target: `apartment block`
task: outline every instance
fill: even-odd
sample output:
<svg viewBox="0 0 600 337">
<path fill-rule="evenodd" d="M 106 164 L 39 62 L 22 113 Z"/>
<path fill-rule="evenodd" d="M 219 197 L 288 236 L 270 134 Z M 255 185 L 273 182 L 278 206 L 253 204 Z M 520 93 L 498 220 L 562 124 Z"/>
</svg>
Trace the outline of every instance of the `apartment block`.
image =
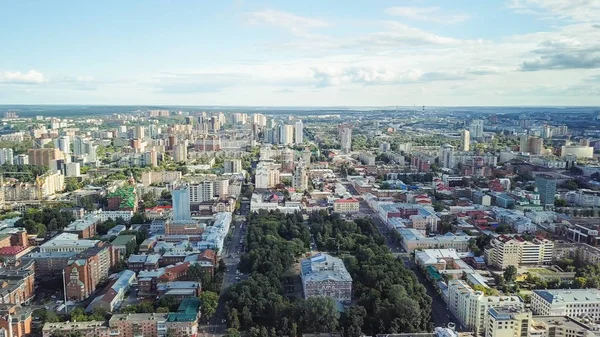
<svg viewBox="0 0 600 337">
<path fill-rule="evenodd" d="M 67 263 L 65 270 L 65 277 L 67 293 L 67 298 L 72 300 L 79 301 L 83 300 L 90 296 L 95 291 L 98 284 L 109 276 L 109 271 L 116 261 L 112 246 L 109 244 L 103 243 L 98 246 L 90 248 L 72 257 Z"/>
<path fill-rule="evenodd" d="M 550 316 L 564 316 L 577 317 L 588 316 L 594 321 L 600 320 L 600 291 L 597 289 L 553 289 L 551 290 L 534 290 L 531 296 L 531 308 L 535 315 Z"/>
<path fill-rule="evenodd" d="M 554 242 L 550 240 L 536 238 L 531 241 L 524 240 L 521 236 L 517 236 L 511 237 L 503 235 L 493 239 L 491 243 L 491 247 L 485 250 L 486 259 L 488 264 L 500 269 L 504 269 L 509 266 L 551 264 L 554 247 Z"/>
<path fill-rule="evenodd" d="M 488 311 L 491 307 L 498 306 L 504 306 L 508 305 L 520 308 L 524 308 L 524 304 L 521 298 L 517 296 L 486 296 L 483 292 L 473 290 L 468 284 L 461 280 L 452 280 L 448 282 L 448 293 L 447 304 L 449 309 L 465 327 L 471 329 L 477 334 L 481 335 L 485 334 L 486 328 L 488 321 Z"/>
</svg>

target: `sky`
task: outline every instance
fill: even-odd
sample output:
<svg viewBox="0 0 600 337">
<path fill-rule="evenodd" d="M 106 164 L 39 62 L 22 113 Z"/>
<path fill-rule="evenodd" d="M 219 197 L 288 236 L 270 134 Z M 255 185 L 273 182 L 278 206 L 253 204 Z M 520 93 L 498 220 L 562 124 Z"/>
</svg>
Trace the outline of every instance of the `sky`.
<svg viewBox="0 0 600 337">
<path fill-rule="evenodd" d="M 204 1 L 200 0 L 48 1 L 23 0 L 1 2 L 0 39 L 0 104 L 37 104 L 301 106 L 600 106 L 600 0 L 338 0 L 266 1 L 262 0 Z"/>
</svg>

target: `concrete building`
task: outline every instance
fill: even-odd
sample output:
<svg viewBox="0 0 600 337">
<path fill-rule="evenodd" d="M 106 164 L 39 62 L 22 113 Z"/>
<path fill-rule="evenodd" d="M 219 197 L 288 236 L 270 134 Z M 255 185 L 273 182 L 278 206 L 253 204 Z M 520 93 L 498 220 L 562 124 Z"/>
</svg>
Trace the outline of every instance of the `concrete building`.
<svg viewBox="0 0 600 337">
<path fill-rule="evenodd" d="M 442 168 L 453 169 L 454 167 L 455 162 L 454 153 L 454 147 L 448 144 L 447 144 L 440 146 L 439 155 L 439 163 Z"/>
<path fill-rule="evenodd" d="M 340 139 L 340 147 L 343 153 L 348 153 L 351 151 L 352 139 L 352 127 L 351 125 L 347 123 L 343 123 L 338 126 L 338 131 Z"/>
<path fill-rule="evenodd" d="M 76 253 L 81 252 L 89 248 L 97 245 L 101 241 L 97 240 L 80 240 L 78 234 L 68 233 L 61 233 L 50 240 L 46 242 L 39 246 L 39 251 L 43 253 L 44 252 L 72 252 Z"/>
<path fill-rule="evenodd" d="M 297 120 L 294 126 L 295 130 L 295 136 L 294 143 L 297 144 L 302 144 L 303 142 L 303 124 L 302 120 Z"/>
<path fill-rule="evenodd" d="M 538 137 L 529 137 L 528 140 L 528 152 L 533 155 L 539 155 L 543 153 L 544 151 L 544 146 L 543 139 Z"/>
<path fill-rule="evenodd" d="M 111 244 L 102 243 L 101 245 L 90 248 L 70 258 L 65 269 L 65 277 L 67 293 L 67 298 L 76 301 L 81 301 L 92 295 L 96 289 L 97 285 L 108 277 L 110 269 L 116 262 L 117 255 L 113 250 Z"/>
<path fill-rule="evenodd" d="M 295 189 L 300 190 L 306 191 L 307 190 L 309 186 L 308 185 L 309 181 L 308 170 L 304 162 L 301 161 L 296 165 L 293 177 L 292 185 Z"/>
<path fill-rule="evenodd" d="M 242 171 L 242 164 L 241 159 L 230 159 L 225 161 L 224 162 L 224 173 L 241 173 Z"/>
<path fill-rule="evenodd" d="M 66 227 L 63 230 L 64 233 L 70 233 L 78 235 L 79 239 L 87 239 L 96 236 L 96 226 L 102 222 L 100 218 L 93 215 L 89 215 L 84 218 L 76 220 L 72 222 Z"/>
<path fill-rule="evenodd" d="M 508 305 L 519 308 L 523 308 L 524 304 L 521 298 L 517 296 L 487 296 L 481 291 L 475 291 L 465 282 L 461 280 L 452 280 L 448 282 L 448 294 L 447 303 L 449 310 L 453 313 L 463 326 L 473 330 L 476 335 L 484 335 L 487 327 L 489 310 L 491 307 Z"/>
<path fill-rule="evenodd" d="M 592 321 L 598 321 L 600 318 L 600 291 L 597 289 L 551 289 L 547 290 L 533 290 L 531 297 L 531 309 L 536 315 L 549 316 L 590 317 Z"/>
<path fill-rule="evenodd" d="M 57 160 L 61 160 L 65 158 L 64 153 L 59 150 L 60 149 L 54 148 L 44 148 L 40 149 L 28 149 L 29 165 L 36 165 L 50 167 L 52 166 L 52 162 Z"/>
<path fill-rule="evenodd" d="M 183 140 L 182 142 L 178 144 L 173 147 L 173 158 L 174 162 L 185 162 L 187 161 L 188 153 L 187 146 L 188 148 L 188 142 L 187 140 Z"/>
<path fill-rule="evenodd" d="M 360 204 L 359 201 L 353 198 L 348 198 L 346 199 L 338 199 L 334 201 L 333 206 L 334 206 L 333 211 L 337 213 L 358 213 Z"/>
<path fill-rule="evenodd" d="M 71 151 L 71 142 L 69 137 L 67 136 L 61 136 L 57 141 L 57 145 L 58 149 L 64 153 L 66 155 L 70 155 Z"/>
<path fill-rule="evenodd" d="M 566 145 L 561 147 L 561 156 L 563 157 L 570 156 L 574 156 L 577 158 L 593 158 L 594 148 L 589 146 L 573 145 Z"/>
<path fill-rule="evenodd" d="M 142 176 L 141 181 L 144 186 L 149 186 L 152 184 L 158 184 L 171 183 L 177 181 L 181 179 L 182 175 L 181 171 L 146 171 L 142 172 Z"/>
<path fill-rule="evenodd" d="M 106 321 L 69 322 L 63 322 L 45 323 L 42 329 L 42 337 L 62 336 L 71 333 L 78 336 L 85 337 L 108 337 L 113 336 Z"/>
<path fill-rule="evenodd" d="M 485 337 L 530 337 L 530 323 L 532 316 L 531 312 L 524 310 L 519 306 L 496 306 L 488 308 L 488 322 L 485 328 Z"/>
<path fill-rule="evenodd" d="M 535 176 L 535 181 L 538 192 L 540 195 L 540 201 L 542 205 L 547 206 L 552 206 L 554 205 L 556 190 L 556 179 L 549 175 L 543 174 L 539 174 Z"/>
<path fill-rule="evenodd" d="M 189 186 L 185 186 L 180 186 L 172 191 L 173 211 L 173 220 L 178 221 L 191 221 L 190 202 L 190 191 Z"/>
<path fill-rule="evenodd" d="M 590 324 L 582 322 L 567 316 L 533 316 L 530 322 L 530 336 L 533 337 L 558 336 L 569 337 L 598 337 L 598 329 L 596 324 L 592 323 Z"/>
<path fill-rule="evenodd" d="M 276 165 L 272 162 L 264 161 L 260 161 L 257 166 L 255 177 L 255 188 L 260 189 L 266 189 L 271 188 L 280 183 L 280 172 Z"/>
<path fill-rule="evenodd" d="M 484 121 L 482 120 L 472 120 L 470 123 L 469 128 L 469 132 L 471 137 L 477 139 L 482 138 L 483 136 L 484 125 Z"/>
<path fill-rule="evenodd" d="M 294 142 L 294 127 L 293 125 L 283 124 L 285 125 L 280 125 L 280 136 L 279 143 L 283 145 L 292 145 Z"/>
<path fill-rule="evenodd" d="M 9 148 L 0 148 L 0 165 L 8 164 L 9 165 L 13 165 L 14 159 L 13 149 Z"/>
<path fill-rule="evenodd" d="M 464 152 L 466 152 L 470 151 L 470 134 L 469 130 L 462 130 L 461 133 L 461 146 L 460 150 Z"/>
<path fill-rule="evenodd" d="M 492 240 L 489 247 L 485 251 L 487 263 L 500 269 L 504 269 L 511 265 L 517 267 L 524 265 L 528 265 L 551 264 L 554 247 L 554 242 L 550 240 L 536 238 L 531 241 L 528 241 L 519 236 L 512 237 L 501 235 Z"/>
<path fill-rule="evenodd" d="M 114 312 L 115 309 L 118 308 L 125 298 L 125 295 L 132 285 L 136 280 L 136 273 L 130 270 L 124 270 L 119 274 L 117 278 L 110 283 L 105 290 L 104 293 L 96 297 L 88 306 L 85 310 L 87 312 L 91 312 L 97 308 L 101 308 L 109 312 Z"/>
<path fill-rule="evenodd" d="M 352 278 L 346 269 L 342 260 L 324 253 L 320 253 L 316 255 L 301 261 L 301 276 L 303 285 L 304 299 L 315 296 L 323 296 L 330 297 L 339 302 L 348 304 L 351 300 L 352 288 Z"/>
</svg>

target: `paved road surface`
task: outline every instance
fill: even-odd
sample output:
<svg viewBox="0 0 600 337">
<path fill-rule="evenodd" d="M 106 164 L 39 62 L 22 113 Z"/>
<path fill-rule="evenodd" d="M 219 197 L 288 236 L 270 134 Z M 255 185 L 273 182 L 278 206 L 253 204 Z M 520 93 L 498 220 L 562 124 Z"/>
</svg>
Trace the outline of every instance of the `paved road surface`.
<svg viewBox="0 0 600 337">
<path fill-rule="evenodd" d="M 389 239 L 388 233 L 388 229 L 384 223 L 371 211 L 371 213 L 365 213 L 365 216 L 369 217 L 378 228 L 385 238 L 387 245 L 393 253 L 403 259 L 405 266 L 411 269 L 416 275 L 420 283 L 424 285 L 428 294 L 432 299 L 432 321 L 436 327 L 447 327 L 449 322 L 454 322 L 457 326 L 457 330 L 462 331 L 467 331 L 460 328 L 458 321 L 448 309 L 445 302 L 431 283 L 424 276 L 411 259 L 409 254 L 405 253 L 401 247 L 392 240 Z M 361 204 L 361 211 L 363 208 L 363 202 L 367 208 L 369 206 L 363 201 Z"/>
<path fill-rule="evenodd" d="M 244 217 L 238 217 L 235 221 L 235 228 L 233 231 L 232 239 L 228 242 L 225 243 L 224 251 L 222 255 L 224 261 L 227 267 L 227 271 L 224 275 L 220 299 L 219 300 L 219 304 L 216 311 L 208 325 L 204 325 L 200 328 L 205 332 L 198 335 L 200 336 L 222 336 L 225 332 L 227 328 L 226 323 L 222 322 L 225 318 L 224 306 L 225 302 L 223 297 L 228 287 L 235 283 L 237 275 L 236 272 L 239 259 L 238 249 L 240 245 L 240 241 L 244 236 L 247 226 L 244 221 Z M 243 223 L 243 229 L 240 228 Z"/>
</svg>

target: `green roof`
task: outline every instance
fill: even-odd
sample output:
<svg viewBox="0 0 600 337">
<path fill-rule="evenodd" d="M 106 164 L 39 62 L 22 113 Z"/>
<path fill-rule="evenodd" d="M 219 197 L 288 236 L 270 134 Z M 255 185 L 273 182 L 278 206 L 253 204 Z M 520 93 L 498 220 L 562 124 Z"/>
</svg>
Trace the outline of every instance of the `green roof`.
<svg viewBox="0 0 600 337">
<path fill-rule="evenodd" d="M 136 200 L 137 199 L 135 189 L 133 186 L 129 186 L 125 187 L 118 188 L 115 192 L 108 194 L 107 198 L 112 198 L 117 197 L 121 199 L 120 208 L 131 208 L 131 209 L 135 208 Z"/>
<path fill-rule="evenodd" d="M 201 300 L 195 297 L 189 297 L 184 299 L 179 306 L 177 312 L 169 313 L 167 319 L 168 322 L 186 322 L 195 321 L 201 306 Z"/>
<path fill-rule="evenodd" d="M 136 240 L 136 235 L 120 235 L 116 237 L 112 242 L 113 245 L 125 245 L 132 241 Z"/>
<path fill-rule="evenodd" d="M 435 281 L 437 281 L 441 279 L 442 278 L 437 269 L 430 265 L 426 267 L 426 270 L 430 277 Z"/>
</svg>

